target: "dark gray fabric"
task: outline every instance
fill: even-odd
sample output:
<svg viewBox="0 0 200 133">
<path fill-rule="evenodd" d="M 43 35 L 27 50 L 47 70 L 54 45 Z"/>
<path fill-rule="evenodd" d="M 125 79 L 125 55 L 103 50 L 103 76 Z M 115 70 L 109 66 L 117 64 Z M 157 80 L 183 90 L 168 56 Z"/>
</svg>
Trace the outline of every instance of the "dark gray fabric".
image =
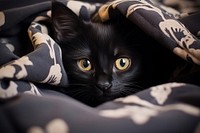
<svg viewBox="0 0 200 133">
<path fill-rule="evenodd" d="M 162 46 L 167 48 L 181 58 L 188 64 L 192 66 L 189 70 L 185 68 L 179 71 L 180 74 L 184 73 L 185 82 L 181 83 L 172 82 L 152 87 L 133 95 L 111 101 L 94 108 L 89 107 L 67 96 L 56 91 L 57 87 L 68 87 L 68 79 L 62 63 L 61 50 L 57 43 L 50 36 L 50 28 L 48 24 L 51 16 L 50 14 L 51 1 L 38 1 L 34 0 L 19 2 L 17 1 L 13 2 L 4 0 L 0 2 L 0 132 L 5 133 L 45 133 L 92 132 L 103 132 L 126 133 L 131 132 L 142 133 L 146 132 L 151 133 L 159 132 L 166 133 L 175 133 L 179 132 L 184 133 L 200 133 L 200 87 L 196 85 L 187 84 L 187 81 L 191 80 L 199 83 L 200 48 L 199 33 L 200 26 L 198 26 L 199 18 L 199 13 L 183 13 L 177 8 L 173 9 L 163 4 L 146 0 L 118 0 L 100 4 L 96 1 L 91 2 L 71 1 L 59 0 L 64 3 L 83 19 L 87 21 L 92 18 L 98 21 L 105 21 L 113 18 L 119 12 L 130 20 L 147 34 L 159 41 Z"/>
</svg>

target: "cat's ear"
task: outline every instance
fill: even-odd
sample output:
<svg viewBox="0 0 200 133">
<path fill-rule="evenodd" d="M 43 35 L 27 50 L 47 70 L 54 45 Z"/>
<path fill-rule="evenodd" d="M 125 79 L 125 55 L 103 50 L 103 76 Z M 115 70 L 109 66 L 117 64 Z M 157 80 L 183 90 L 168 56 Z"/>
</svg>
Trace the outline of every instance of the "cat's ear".
<svg viewBox="0 0 200 133">
<path fill-rule="evenodd" d="M 52 27 L 54 32 L 54 36 L 55 40 L 59 41 L 60 42 L 66 41 L 70 41 L 71 39 L 76 37 L 83 25 L 83 23 L 75 13 L 70 9 L 63 4 L 63 3 L 55 1 L 52 1 Z"/>
</svg>

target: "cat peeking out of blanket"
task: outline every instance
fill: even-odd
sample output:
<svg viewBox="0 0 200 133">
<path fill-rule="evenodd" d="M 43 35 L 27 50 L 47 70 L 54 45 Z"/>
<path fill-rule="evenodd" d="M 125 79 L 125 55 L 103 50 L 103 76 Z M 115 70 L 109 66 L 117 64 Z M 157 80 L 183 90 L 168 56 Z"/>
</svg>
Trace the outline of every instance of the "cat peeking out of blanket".
<svg viewBox="0 0 200 133">
<path fill-rule="evenodd" d="M 169 78 L 180 59 L 167 49 L 159 45 L 157 41 L 147 35 L 133 23 L 120 13 L 113 18 L 105 22 L 92 22 L 92 20 L 88 22 L 82 20 L 71 10 L 62 3 L 58 2 L 52 2 L 52 16 L 53 38 L 60 46 L 62 50 L 63 62 L 66 71 L 69 79 L 69 87 L 60 89 L 60 91 L 90 106 L 96 106 L 106 101 L 112 100 L 116 98 L 122 97 L 133 94 L 146 88 L 151 86 L 160 84 L 168 81 Z"/>
</svg>

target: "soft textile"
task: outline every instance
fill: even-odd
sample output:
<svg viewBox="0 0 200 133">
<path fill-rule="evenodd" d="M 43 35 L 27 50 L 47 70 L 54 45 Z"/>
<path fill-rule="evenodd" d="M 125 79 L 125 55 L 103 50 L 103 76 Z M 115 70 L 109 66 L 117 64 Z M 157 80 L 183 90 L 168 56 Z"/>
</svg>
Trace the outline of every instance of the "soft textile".
<svg viewBox="0 0 200 133">
<path fill-rule="evenodd" d="M 68 83 L 67 74 L 64 69 L 62 62 L 62 52 L 60 48 L 50 35 L 50 26 L 48 25 L 51 15 L 51 1 L 29 1 L 18 4 L 13 3 L 7 4 L 3 7 L 0 0 L 1 9 L 0 14 L 0 132 L 5 133 L 42 133 L 93 132 L 97 133 L 100 132 L 124 132 L 139 133 L 145 132 L 152 133 L 159 132 L 166 133 L 189 132 L 200 133 L 200 86 L 184 83 L 178 83 L 172 82 L 156 86 L 153 86 L 133 95 L 111 101 L 94 108 L 89 107 L 61 93 L 54 91 L 58 87 L 67 87 Z M 144 0 L 116 0 L 105 3 L 73 1 L 66 1 L 62 0 L 63 3 L 74 11 L 79 16 L 87 22 L 93 17 L 97 21 L 105 21 L 112 18 L 116 13 L 120 12 L 153 38 L 159 41 L 162 46 L 167 48 L 185 61 L 198 66 L 200 65 L 200 49 L 199 32 L 200 26 L 198 26 L 199 16 L 199 12 L 189 13 L 184 13 L 154 1 Z M 1 2 L 5 4 L 6 0 Z M 197 79 L 200 75 L 195 76 Z"/>
</svg>

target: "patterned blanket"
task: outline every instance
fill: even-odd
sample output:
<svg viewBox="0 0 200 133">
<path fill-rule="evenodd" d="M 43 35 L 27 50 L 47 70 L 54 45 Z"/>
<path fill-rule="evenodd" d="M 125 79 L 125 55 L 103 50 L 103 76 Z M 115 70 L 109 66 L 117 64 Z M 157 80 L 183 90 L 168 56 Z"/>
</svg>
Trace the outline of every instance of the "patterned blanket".
<svg viewBox="0 0 200 133">
<path fill-rule="evenodd" d="M 113 132 L 117 133 L 140 132 L 184 133 L 192 132 L 196 133 L 200 133 L 200 86 L 186 83 L 178 83 L 172 82 L 156 86 L 153 86 L 133 95 L 111 101 L 94 108 L 89 107 L 61 93 L 60 93 L 49 88 L 56 87 L 67 87 L 68 83 L 68 78 L 62 63 L 61 50 L 57 43 L 53 40 L 49 34 L 49 27 L 47 23 L 51 17 L 51 1 L 45 0 L 41 1 L 33 0 L 28 1 L 9 3 L 9 1 L 0 1 L 0 100 L 0 132 L 5 133 L 42 133 L 93 132 Z M 71 9 L 79 16 L 87 21 L 93 17 L 97 21 L 106 21 L 113 18 L 116 13 L 120 12 L 151 37 L 159 41 L 161 45 L 167 48 L 187 62 L 195 66 L 199 72 L 200 58 L 200 43 L 199 39 L 200 33 L 200 28 L 199 21 L 200 13 L 196 10 L 191 13 L 184 13 L 174 9 L 159 2 L 146 0 L 116 0 L 103 3 L 59 0 Z M 188 80 L 200 77 L 199 73 L 194 73 Z"/>
</svg>

